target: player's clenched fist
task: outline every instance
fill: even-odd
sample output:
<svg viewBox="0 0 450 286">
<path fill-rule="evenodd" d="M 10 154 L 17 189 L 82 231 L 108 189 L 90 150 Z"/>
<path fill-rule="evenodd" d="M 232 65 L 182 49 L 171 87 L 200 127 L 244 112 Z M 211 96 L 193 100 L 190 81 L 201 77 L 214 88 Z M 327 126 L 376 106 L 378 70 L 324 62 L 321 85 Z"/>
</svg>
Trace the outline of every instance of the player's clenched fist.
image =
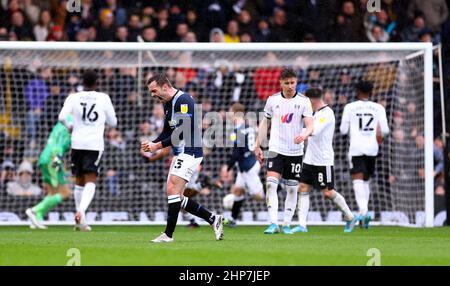
<svg viewBox="0 0 450 286">
<path fill-rule="evenodd" d="M 294 141 L 295 144 L 300 144 L 304 141 L 305 141 L 306 138 L 307 137 L 302 134 L 298 134 L 300 135 L 295 136 Z"/>
<path fill-rule="evenodd" d="M 141 142 L 141 150 L 145 152 L 149 152 L 148 148 L 149 142 L 150 141 L 145 140 Z"/>
<path fill-rule="evenodd" d="M 141 149 L 145 152 L 155 152 L 157 149 L 154 143 L 151 142 L 147 140 L 145 140 L 141 142 Z"/>
<path fill-rule="evenodd" d="M 155 143 L 148 141 L 143 141 L 145 142 L 142 150 L 146 152 L 151 152 L 153 153 L 157 151 L 162 148 L 161 143 L 162 142 Z"/>
</svg>

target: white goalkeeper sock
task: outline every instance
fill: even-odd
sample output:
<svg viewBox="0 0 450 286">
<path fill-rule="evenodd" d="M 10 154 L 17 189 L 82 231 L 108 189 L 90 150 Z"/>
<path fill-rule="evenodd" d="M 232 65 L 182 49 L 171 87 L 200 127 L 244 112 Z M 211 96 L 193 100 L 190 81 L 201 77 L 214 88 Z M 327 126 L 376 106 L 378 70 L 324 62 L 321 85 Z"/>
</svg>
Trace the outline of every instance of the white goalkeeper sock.
<svg viewBox="0 0 450 286">
<path fill-rule="evenodd" d="M 286 182 L 286 191 L 287 193 L 285 201 L 284 216 L 283 225 L 286 226 L 290 226 L 293 216 L 294 215 L 297 203 L 298 191 L 298 183 L 299 182 L 290 180 Z"/>
<path fill-rule="evenodd" d="M 345 199 L 340 193 L 336 192 L 335 193 L 335 197 L 331 199 L 335 204 L 340 211 L 344 214 L 344 219 L 345 221 L 349 221 L 353 220 L 354 217 L 345 200 Z"/>
<path fill-rule="evenodd" d="M 299 225 L 306 228 L 307 224 L 307 217 L 309 210 L 310 199 L 309 198 L 309 192 L 301 192 L 299 196 L 298 197 L 298 211 Z"/>
<path fill-rule="evenodd" d="M 83 191 L 80 205 L 79 210 L 82 216 L 83 221 L 85 217 L 85 213 L 91 202 L 94 196 L 95 192 L 96 186 L 94 183 L 90 182 L 85 184 Z"/>
<path fill-rule="evenodd" d="M 365 195 L 366 193 L 367 210 L 368 208 L 369 201 L 370 195 L 370 184 L 369 186 L 370 181 L 364 181 Z"/>
<path fill-rule="evenodd" d="M 269 177 L 267 178 L 266 187 L 266 199 L 269 216 L 270 222 L 272 224 L 278 224 L 278 197 L 277 190 L 279 182 L 278 178 L 273 177 Z"/>
<path fill-rule="evenodd" d="M 82 195 L 84 187 L 76 185 L 75 184 L 74 191 L 74 199 L 77 213 L 79 211 Z"/>
<path fill-rule="evenodd" d="M 353 187 L 355 194 L 356 201 L 359 209 L 360 214 L 364 216 L 367 214 L 367 206 L 366 191 L 365 189 L 363 180 L 353 180 Z"/>
</svg>

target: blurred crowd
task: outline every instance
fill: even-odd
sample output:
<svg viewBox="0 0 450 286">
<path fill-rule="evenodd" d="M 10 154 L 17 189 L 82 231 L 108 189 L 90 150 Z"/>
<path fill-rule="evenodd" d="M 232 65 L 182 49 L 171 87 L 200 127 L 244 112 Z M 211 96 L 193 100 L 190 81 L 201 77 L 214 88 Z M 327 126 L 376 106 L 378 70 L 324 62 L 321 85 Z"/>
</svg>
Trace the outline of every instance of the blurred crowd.
<svg viewBox="0 0 450 286">
<path fill-rule="evenodd" d="M 450 26 L 448 15 L 449 0 L 380 0 L 381 6 L 379 12 L 368 12 L 367 0 L 179 0 L 80 0 L 79 12 L 75 12 L 76 5 L 68 5 L 77 1 L 55 0 L 42 1 L 32 0 L 0 0 L 0 40 L 68 41 L 102 41 L 135 42 L 140 38 L 146 42 L 312 42 L 410 42 L 427 41 L 440 42 L 443 36 L 448 37 Z"/>
<path fill-rule="evenodd" d="M 67 1 L 0 0 L 0 40 L 70 41 L 221 42 L 323 42 L 327 41 L 414 42 L 418 41 L 439 43 L 448 39 L 450 24 L 448 13 L 448 1 L 434 0 L 421 1 L 382 0 L 381 11 L 373 14 L 367 11 L 367 1 L 307 0 L 298 1 L 290 0 L 209 0 L 151 1 L 81 0 L 81 13 L 69 13 L 66 8 Z M 137 67 L 99 68 L 101 74 L 99 90 L 110 95 L 119 118 L 119 127 L 106 130 L 106 141 L 100 185 L 103 192 L 99 193 L 98 207 L 105 209 L 130 207 L 130 211 L 164 208 L 163 194 L 153 191 L 162 189 L 169 165 L 169 159 L 150 163 L 147 156 L 139 151 L 140 140 L 155 138 L 162 129 L 164 116 L 162 105 L 151 101 L 145 88 L 145 79 L 155 73 L 164 70 L 175 87 L 191 94 L 202 106 L 203 112 L 216 111 L 223 119 L 232 102 L 241 101 L 249 111 L 261 111 L 268 96 L 279 91 L 279 77 L 282 67 L 234 67 L 224 63 L 206 68 L 144 68 L 143 78 L 139 78 Z M 296 67 L 299 77 L 298 91 L 302 92 L 310 85 L 321 85 L 325 91 L 325 100 L 335 111 L 338 127 L 344 105 L 355 99 L 353 84 L 360 78 L 375 82 L 374 99 L 386 107 L 392 132 L 383 145 L 378 163 L 377 192 L 373 193 L 375 207 L 390 209 L 389 201 L 393 198 L 405 205 L 417 203 L 417 198 L 408 195 L 412 187 L 423 186 L 424 173 L 423 166 L 424 131 L 419 119 L 423 117 L 423 101 L 418 101 L 420 89 L 415 76 L 421 73 L 424 63 L 411 61 L 410 75 L 402 75 L 395 63 L 387 63 Z M 14 88 L 12 122 L 18 129 L 0 130 L 0 195 L 33 197 L 42 195 L 39 172 L 34 166 L 67 94 L 81 90 L 80 70 L 31 65 L 27 68 L 16 68 L 11 71 L 11 84 Z M 233 171 L 227 171 L 226 165 L 229 148 L 205 148 L 203 172 L 214 181 L 216 190 L 205 196 L 206 204 L 218 205 L 234 180 Z M 335 132 L 335 145 L 338 149 L 335 168 L 338 188 L 350 192 L 346 151 L 347 138 Z M 445 153 L 442 139 L 438 137 L 434 140 L 435 178 L 437 210 L 444 208 L 443 165 Z M 440 115 L 435 113 L 435 136 L 441 133 Z M 439 104 L 439 90 L 435 84 L 435 104 Z M 204 130 L 212 123 L 204 121 Z"/>
<path fill-rule="evenodd" d="M 355 99 L 354 83 L 361 78 L 373 81 L 375 85 L 373 99 L 386 107 L 392 132 L 382 145 L 376 180 L 378 191 L 374 193 L 374 207 L 390 207 L 377 202 L 388 202 L 394 197 L 400 200 L 410 200 L 415 203 L 416 198 L 409 195 L 410 191 L 424 186 L 423 155 L 424 141 L 422 88 L 415 88 L 424 63 L 412 61 L 408 76 L 404 76 L 396 63 L 352 64 L 340 66 L 310 66 L 303 68 L 297 67 L 298 77 L 298 91 L 303 92 L 310 86 L 322 86 L 325 91 L 325 102 L 335 110 L 338 127 L 345 104 Z M 98 90 L 109 94 L 116 109 L 119 125 L 106 131 L 106 141 L 100 179 L 100 198 L 97 202 L 106 208 L 129 206 L 135 212 L 137 201 L 142 210 L 163 208 L 163 194 L 155 191 L 163 188 L 170 163 L 170 157 L 160 161 L 150 162 L 147 155 L 140 151 L 140 142 L 145 139 L 152 140 L 162 131 L 164 117 L 163 106 L 150 98 L 144 84 L 137 90 L 138 74 L 136 67 L 98 69 L 101 73 Z M 15 137 L 0 131 L 0 147 L 3 151 L 0 160 L 2 164 L 0 182 L 1 193 L 13 196 L 41 196 L 39 172 L 35 172 L 30 163 L 35 164 L 51 129 L 56 122 L 60 108 L 67 94 L 81 89 L 80 70 L 61 69 L 42 66 L 33 71 L 18 68 L 12 70 L 12 85 L 17 96 L 12 98 L 13 114 L 12 119 L 16 127 L 20 129 L 20 137 Z M 156 72 L 164 71 L 175 87 L 191 94 L 201 106 L 203 114 L 213 111 L 225 123 L 226 113 L 233 102 L 242 102 L 249 111 L 261 111 L 268 96 L 279 90 L 278 78 L 282 67 L 261 67 L 233 69 L 225 65 L 214 68 L 144 68 L 142 83 Z M 205 203 L 220 209 L 221 197 L 228 192 L 234 180 L 233 171 L 227 171 L 226 165 L 231 148 L 214 147 L 210 148 L 205 147 L 202 173 L 212 180 L 215 189 L 205 195 Z M 336 151 L 335 170 L 339 189 L 351 191 L 346 150 L 348 138 L 336 132 L 334 140 Z M 435 138 L 435 163 L 436 193 L 443 199 L 443 168 L 444 150 L 441 138 Z M 435 119 L 435 134 L 440 134 L 439 114 Z M 205 118 L 203 122 L 204 131 L 213 123 Z M 253 207 L 263 209 L 262 205 Z"/>
</svg>

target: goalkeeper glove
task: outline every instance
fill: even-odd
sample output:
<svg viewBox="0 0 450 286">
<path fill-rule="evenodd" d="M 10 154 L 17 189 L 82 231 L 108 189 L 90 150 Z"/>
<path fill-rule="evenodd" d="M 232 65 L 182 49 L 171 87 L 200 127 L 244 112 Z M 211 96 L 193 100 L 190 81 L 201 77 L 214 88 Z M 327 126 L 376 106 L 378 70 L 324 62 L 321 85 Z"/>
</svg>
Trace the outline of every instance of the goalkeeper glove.
<svg viewBox="0 0 450 286">
<path fill-rule="evenodd" d="M 54 157 L 51 163 L 51 167 L 55 169 L 57 171 L 59 171 L 61 168 L 63 163 L 62 162 L 62 158 L 58 155 Z"/>
</svg>

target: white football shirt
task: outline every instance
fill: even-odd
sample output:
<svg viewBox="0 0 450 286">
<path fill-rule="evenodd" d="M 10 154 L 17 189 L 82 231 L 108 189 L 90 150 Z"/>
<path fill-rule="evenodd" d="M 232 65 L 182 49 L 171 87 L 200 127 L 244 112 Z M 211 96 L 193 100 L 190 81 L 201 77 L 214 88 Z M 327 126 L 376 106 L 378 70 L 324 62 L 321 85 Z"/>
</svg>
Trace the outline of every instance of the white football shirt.
<svg viewBox="0 0 450 286">
<path fill-rule="evenodd" d="M 288 156 L 299 156 L 303 155 L 304 144 L 295 144 L 294 141 L 295 136 L 301 134 L 303 129 L 303 117 L 312 117 L 312 108 L 310 100 L 303 95 L 298 93 L 292 98 L 285 98 L 281 92 L 280 92 L 273 95 L 268 98 L 264 109 L 265 117 L 271 120 L 271 125 L 269 145 L 269 151 Z"/>
<path fill-rule="evenodd" d="M 303 162 L 309 165 L 320 166 L 334 166 L 334 160 L 333 139 L 335 128 L 335 118 L 333 110 L 328 106 L 326 105 L 314 113 L 314 130 L 312 134 L 308 139 L 308 143 Z"/>
<path fill-rule="evenodd" d="M 350 139 L 349 156 L 360 156 L 364 155 L 369 156 L 377 156 L 379 147 L 376 136 L 377 130 L 377 125 L 379 122 L 383 136 L 389 133 L 389 129 L 385 109 L 382 105 L 368 100 L 360 100 L 347 104 L 344 109 L 340 130 L 341 134 L 346 134 L 350 132 Z"/>
<path fill-rule="evenodd" d="M 103 151 L 104 149 L 104 135 L 105 123 L 114 128 L 117 124 L 117 120 L 114 108 L 110 98 L 107 94 L 94 91 L 84 91 L 71 94 L 65 100 L 64 105 L 59 115 L 59 121 L 64 122 L 68 115 L 73 115 L 73 128 L 71 136 L 72 144 L 72 149 L 82 150 Z"/>
</svg>

